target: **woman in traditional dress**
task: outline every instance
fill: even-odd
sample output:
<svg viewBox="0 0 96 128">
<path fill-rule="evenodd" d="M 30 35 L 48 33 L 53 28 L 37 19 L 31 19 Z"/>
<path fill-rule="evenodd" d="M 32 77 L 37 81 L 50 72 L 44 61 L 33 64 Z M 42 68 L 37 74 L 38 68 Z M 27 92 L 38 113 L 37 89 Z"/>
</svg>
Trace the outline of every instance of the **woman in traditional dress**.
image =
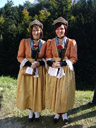
<svg viewBox="0 0 96 128">
<path fill-rule="evenodd" d="M 40 120 L 40 113 L 44 108 L 44 98 L 45 80 L 45 68 L 44 66 L 45 64 L 43 59 L 45 55 L 46 42 L 41 39 L 43 36 L 43 25 L 40 21 L 36 20 L 34 20 L 29 24 L 30 32 L 30 38 L 26 39 L 22 39 L 19 46 L 18 54 L 17 58 L 20 63 L 20 70 L 18 75 L 17 84 L 17 106 L 18 108 L 23 110 L 25 109 L 29 109 L 29 121 L 31 121 L 32 122 L 35 115 L 35 120 L 38 121 Z"/>
<path fill-rule="evenodd" d="M 45 102 L 45 106 L 50 109 L 54 112 L 56 113 L 54 117 L 54 122 L 57 123 L 60 117 L 61 114 L 62 116 L 62 118 L 64 122 L 64 124 L 68 124 L 68 119 L 67 114 L 68 110 L 72 109 L 74 103 L 75 91 L 75 75 L 73 65 L 77 60 L 77 45 L 75 40 L 73 39 L 69 39 L 67 36 L 66 38 L 68 22 L 62 17 L 60 17 L 53 21 L 54 29 L 54 31 L 56 35 L 56 37 L 47 41 L 46 52 L 47 67 L 46 82 Z"/>
</svg>

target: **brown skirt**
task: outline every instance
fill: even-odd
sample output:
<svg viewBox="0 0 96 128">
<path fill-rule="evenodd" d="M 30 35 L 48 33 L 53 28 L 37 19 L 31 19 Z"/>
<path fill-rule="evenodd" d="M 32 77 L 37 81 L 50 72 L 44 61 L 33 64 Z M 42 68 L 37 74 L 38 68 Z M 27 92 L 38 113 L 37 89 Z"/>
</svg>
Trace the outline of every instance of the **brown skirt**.
<svg viewBox="0 0 96 128">
<path fill-rule="evenodd" d="M 45 99 L 45 107 L 52 110 L 53 112 L 58 113 L 64 113 L 73 108 L 75 95 L 75 75 L 74 71 L 70 70 L 68 66 L 65 66 L 63 67 L 65 74 L 66 75 L 61 78 L 60 79 L 56 77 L 52 76 L 50 76 L 47 72 L 46 75 L 46 84 Z"/>
<path fill-rule="evenodd" d="M 38 66 L 39 77 L 35 77 L 32 75 L 26 75 L 22 74 L 22 68 L 19 72 L 17 82 L 17 106 L 18 108 L 23 110 L 26 109 L 31 109 L 35 112 L 41 112 L 41 109 L 42 111 L 45 107 L 45 68 L 44 66 L 40 66 L 39 68 Z"/>
</svg>

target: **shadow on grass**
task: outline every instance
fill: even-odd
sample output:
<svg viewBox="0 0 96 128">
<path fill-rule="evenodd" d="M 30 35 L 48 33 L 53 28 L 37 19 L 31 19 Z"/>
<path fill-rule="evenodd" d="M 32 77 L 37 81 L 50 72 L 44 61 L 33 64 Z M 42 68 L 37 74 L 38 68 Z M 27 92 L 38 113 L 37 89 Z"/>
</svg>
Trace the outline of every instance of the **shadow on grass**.
<svg viewBox="0 0 96 128">
<path fill-rule="evenodd" d="M 0 108 L 1 110 L 1 105 L 3 98 L 3 92 L 5 91 L 0 91 Z"/>
<path fill-rule="evenodd" d="M 77 121 L 81 121 L 80 120 L 89 118 L 96 117 L 96 110 L 92 110 L 91 112 L 87 112 L 83 114 L 82 113 L 83 110 L 86 110 L 96 106 L 93 105 L 91 106 L 87 104 L 84 105 L 82 105 L 78 107 L 73 109 L 71 111 L 70 110 L 68 115 L 77 114 L 75 113 L 81 112 L 81 115 L 70 118 L 70 124 Z M 91 128 L 96 128 L 96 124 L 95 126 L 90 127 Z M 89 128 L 89 127 L 88 127 L 88 128 Z"/>
<path fill-rule="evenodd" d="M 87 112 L 82 114 L 82 111 L 88 109 L 92 108 L 92 106 L 90 106 L 86 104 L 84 105 L 82 105 L 69 111 L 68 115 L 76 114 L 76 113 L 81 112 L 79 116 L 77 114 L 76 116 L 74 115 L 73 116 L 69 118 L 69 124 L 65 126 L 63 123 L 62 119 L 60 118 L 59 122 L 56 124 L 55 125 L 53 121 L 54 115 L 46 116 L 41 116 L 41 118 L 40 122 L 36 122 L 35 119 L 33 122 L 29 123 L 28 120 L 28 116 L 22 117 L 7 117 L 3 119 L 0 119 L 0 128 L 83 128 L 84 124 L 81 125 L 77 124 L 74 124 L 77 122 L 78 123 L 78 121 L 81 121 L 83 119 L 91 118 L 96 116 L 96 110 L 92 110 L 91 112 Z M 96 128 L 96 126 L 90 126 L 92 127 L 87 127 L 90 128 Z"/>
<path fill-rule="evenodd" d="M 78 112 L 89 109 L 95 106 L 93 105 L 83 104 L 85 105 L 78 106 L 80 107 L 73 108 L 73 109 L 69 111 L 69 115 L 76 114 Z"/>
<path fill-rule="evenodd" d="M 80 120 L 89 118 L 94 117 L 96 116 L 96 110 L 94 111 L 83 114 L 79 116 L 73 117 L 75 118 L 70 118 L 70 123 L 73 122 L 80 121 Z M 96 128 L 96 126 L 94 127 Z"/>
<path fill-rule="evenodd" d="M 60 118 L 60 121 L 56 124 L 53 123 L 53 116 L 42 116 L 40 122 L 36 122 L 34 121 L 30 123 L 28 121 L 28 117 L 22 117 L 24 118 L 16 117 L 10 117 L 3 119 L 0 120 L 0 128 L 82 128 L 82 125 L 72 125 L 72 126 L 69 124 L 65 126 L 64 125 L 62 120 Z"/>
<path fill-rule="evenodd" d="M 0 93 L 0 110 L 1 108 L 1 102 L 3 97 Z"/>
<path fill-rule="evenodd" d="M 90 128 L 96 128 L 96 124 L 95 126 L 87 127 Z"/>
</svg>

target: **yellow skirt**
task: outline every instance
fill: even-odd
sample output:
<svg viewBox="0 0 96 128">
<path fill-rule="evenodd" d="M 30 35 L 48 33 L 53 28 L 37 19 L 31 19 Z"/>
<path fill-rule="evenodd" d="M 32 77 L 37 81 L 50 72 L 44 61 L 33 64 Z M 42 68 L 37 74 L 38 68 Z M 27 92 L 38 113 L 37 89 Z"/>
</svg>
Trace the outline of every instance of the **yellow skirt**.
<svg viewBox="0 0 96 128">
<path fill-rule="evenodd" d="M 44 96 L 45 92 L 45 68 L 44 66 L 40 66 L 38 67 L 39 77 L 33 77 L 32 75 L 28 76 L 29 75 L 23 75 L 22 72 L 22 68 L 19 72 L 17 82 L 17 106 L 18 108 L 23 110 L 26 109 L 31 109 L 35 112 L 41 112 L 41 109 L 42 111 L 45 107 L 45 94 Z"/>
<path fill-rule="evenodd" d="M 74 103 L 75 91 L 75 75 L 74 71 L 70 70 L 68 66 L 65 66 L 63 67 L 65 74 L 66 75 L 61 78 L 60 79 L 56 77 L 52 76 L 50 76 L 47 72 L 46 75 L 46 84 L 45 99 L 45 107 L 52 110 L 53 112 L 58 113 L 64 113 L 73 108 Z"/>
</svg>

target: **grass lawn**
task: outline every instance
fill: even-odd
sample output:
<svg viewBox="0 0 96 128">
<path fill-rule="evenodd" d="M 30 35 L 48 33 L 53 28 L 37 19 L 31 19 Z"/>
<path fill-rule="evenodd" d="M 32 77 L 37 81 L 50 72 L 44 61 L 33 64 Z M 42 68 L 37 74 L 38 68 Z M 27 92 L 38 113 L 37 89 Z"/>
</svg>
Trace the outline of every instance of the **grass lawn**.
<svg viewBox="0 0 96 128">
<path fill-rule="evenodd" d="M 70 111 L 68 112 L 69 122 L 70 122 L 68 125 L 64 126 L 64 125 L 61 118 L 57 124 L 54 124 L 53 121 L 54 113 L 49 110 L 45 109 L 47 110 L 42 111 L 41 116 L 42 116 L 40 122 L 36 123 L 34 120 L 32 123 L 28 123 L 28 110 L 20 111 L 22 110 L 17 109 L 16 104 L 16 81 L 17 83 L 16 79 L 11 78 L 9 77 L 5 77 L 1 76 L 0 79 L 0 128 L 96 128 L 96 106 L 89 106 L 87 103 L 92 100 L 93 95 L 93 91 L 76 91 L 75 102 L 74 108 Z"/>
</svg>

